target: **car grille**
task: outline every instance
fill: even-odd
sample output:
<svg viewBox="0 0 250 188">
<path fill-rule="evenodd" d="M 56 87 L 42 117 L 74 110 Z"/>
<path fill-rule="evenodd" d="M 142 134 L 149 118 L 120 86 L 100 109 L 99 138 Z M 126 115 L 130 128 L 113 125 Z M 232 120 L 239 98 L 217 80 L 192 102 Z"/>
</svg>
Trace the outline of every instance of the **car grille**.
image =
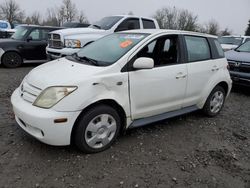
<svg viewBox="0 0 250 188">
<path fill-rule="evenodd" d="M 48 39 L 48 46 L 51 48 L 61 49 L 63 48 L 63 44 L 61 40 L 61 38 L 59 34 L 49 34 Z"/>
<path fill-rule="evenodd" d="M 30 103 L 33 103 L 37 98 L 42 91 L 41 89 L 30 84 L 25 81 L 24 81 L 21 86 L 20 89 L 20 94 L 22 98 L 26 101 Z"/>
<path fill-rule="evenodd" d="M 230 68 L 231 71 L 240 72 L 246 73 L 250 73 L 250 62 L 238 61 L 228 60 L 228 61 Z"/>
</svg>

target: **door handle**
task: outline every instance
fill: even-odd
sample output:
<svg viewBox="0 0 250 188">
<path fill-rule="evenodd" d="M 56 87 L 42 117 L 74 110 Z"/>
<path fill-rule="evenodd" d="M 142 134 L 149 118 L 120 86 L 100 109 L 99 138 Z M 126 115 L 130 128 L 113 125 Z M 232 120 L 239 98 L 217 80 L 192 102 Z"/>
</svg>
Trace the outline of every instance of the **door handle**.
<svg viewBox="0 0 250 188">
<path fill-rule="evenodd" d="M 214 67 L 210 70 L 214 71 L 218 71 L 219 69 L 219 67 L 215 65 L 216 66 L 212 66 Z"/>
<path fill-rule="evenodd" d="M 176 75 L 176 79 L 185 78 L 187 75 L 181 72 L 180 72 Z"/>
</svg>

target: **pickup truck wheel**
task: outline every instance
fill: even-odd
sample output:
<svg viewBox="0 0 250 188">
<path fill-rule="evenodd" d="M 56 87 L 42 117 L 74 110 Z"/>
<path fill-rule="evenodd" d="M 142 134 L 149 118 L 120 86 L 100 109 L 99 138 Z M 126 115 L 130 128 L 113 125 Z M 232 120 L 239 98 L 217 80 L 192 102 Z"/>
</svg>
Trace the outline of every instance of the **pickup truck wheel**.
<svg viewBox="0 0 250 188">
<path fill-rule="evenodd" d="M 88 111 L 81 116 L 76 126 L 77 126 L 75 132 L 74 138 L 75 144 L 80 150 L 86 153 L 96 153 L 105 150 L 111 146 L 117 137 L 121 126 L 120 118 L 116 110 L 109 106 L 105 105 L 101 105 L 93 108 Z"/>
<path fill-rule="evenodd" d="M 5 67 L 10 68 L 14 68 L 19 67 L 22 63 L 22 58 L 18 53 L 14 52 L 7 52 L 3 55 L 2 59 L 2 63 Z"/>
<path fill-rule="evenodd" d="M 216 86 L 212 91 L 209 96 L 203 108 L 203 112 L 207 115 L 211 117 L 216 116 L 221 110 L 224 105 L 225 99 L 225 90 L 220 86 Z"/>
</svg>

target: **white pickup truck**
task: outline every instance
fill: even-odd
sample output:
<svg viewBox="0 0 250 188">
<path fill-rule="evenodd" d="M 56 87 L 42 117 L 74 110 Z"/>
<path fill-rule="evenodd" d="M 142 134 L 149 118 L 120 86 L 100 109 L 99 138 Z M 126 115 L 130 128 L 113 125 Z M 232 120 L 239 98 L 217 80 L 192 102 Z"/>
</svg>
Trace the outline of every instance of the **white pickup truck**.
<svg viewBox="0 0 250 188">
<path fill-rule="evenodd" d="M 55 59 L 66 56 L 71 55 L 79 51 L 81 48 L 98 39 L 109 34 L 120 31 L 138 29 L 158 29 L 159 25 L 155 19 L 142 17 L 138 16 L 128 15 L 117 15 L 113 16 L 105 17 L 99 21 L 91 25 L 87 28 L 82 28 L 64 29 L 51 32 L 49 35 L 48 45 L 46 49 L 46 52 L 49 59 Z"/>
</svg>

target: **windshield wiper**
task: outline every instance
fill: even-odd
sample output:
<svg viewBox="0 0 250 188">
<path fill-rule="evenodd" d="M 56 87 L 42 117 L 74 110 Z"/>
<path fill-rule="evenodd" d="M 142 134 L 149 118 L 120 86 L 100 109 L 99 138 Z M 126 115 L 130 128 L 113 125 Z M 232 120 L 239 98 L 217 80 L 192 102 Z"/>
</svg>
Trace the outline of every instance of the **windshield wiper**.
<svg viewBox="0 0 250 188">
<path fill-rule="evenodd" d="M 101 26 L 94 24 L 93 25 L 93 26 L 99 29 L 101 29 Z"/>
<path fill-rule="evenodd" d="M 89 62 L 90 63 L 96 66 L 99 66 L 98 61 L 95 60 L 87 57 L 85 56 L 81 57 L 77 55 L 79 54 L 75 53 L 71 56 L 74 58 L 79 61 Z"/>
</svg>

